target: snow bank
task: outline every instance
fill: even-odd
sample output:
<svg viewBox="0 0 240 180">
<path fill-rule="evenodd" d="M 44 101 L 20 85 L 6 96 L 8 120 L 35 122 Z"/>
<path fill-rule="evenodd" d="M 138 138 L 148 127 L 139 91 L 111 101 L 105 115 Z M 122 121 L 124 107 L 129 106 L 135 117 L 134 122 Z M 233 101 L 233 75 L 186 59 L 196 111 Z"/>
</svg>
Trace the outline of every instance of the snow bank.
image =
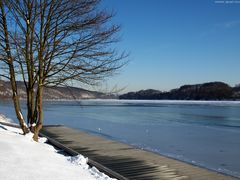
<svg viewBox="0 0 240 180">
<path fill-rule="evenodd" d="M 63 180 L 69 179 L 70 180 L 110 180 L 113 178 L 110 178 L 103 173 L 99 172 L 95 167 L 90 168 L 87 163 L 88 159 L 80 155 L 73 157 L 65 156 L 58 153 L 56 149 L 52 146 L 45 143 L 48 140 L 45 138 L 40 138 L 39 144 L 32 140 L 32 134 L 28 134 L 24 136 L 20 135 L 21 131 L 20 129 L 2 125 L 0 125 L 0 179 L 17 180 L 33 180 L 53 180 L 51 179 Z M 8 120 L 5 116 L 1 115 L 0 118 L 4 121 Z"/>
<path fill-rule="evenodd" d="M 87 163 L 88 163 L 88 158 L 83 157 L 85 156 L 79 155 L 77 156 L 69 157 L 68 159 L 72 164 L 79 165 L 84 169 L 87 169 L 95 178 L 101 180 L 99 179 L 108 180 L 113 179 L 108 177 L 108 176 L 101 172 L 95 167 L 91 167 L 91 169 Z"/>
</svg>

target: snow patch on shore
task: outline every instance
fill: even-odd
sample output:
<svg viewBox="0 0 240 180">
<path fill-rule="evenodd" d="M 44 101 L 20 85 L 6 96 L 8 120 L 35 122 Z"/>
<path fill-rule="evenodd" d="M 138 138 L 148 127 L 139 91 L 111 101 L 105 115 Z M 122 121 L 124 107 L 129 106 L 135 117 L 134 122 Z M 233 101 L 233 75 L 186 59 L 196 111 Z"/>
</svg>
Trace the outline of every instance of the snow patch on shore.
<svg viewBox="0 0 240 180">
<path fill-rule="evenodd" d="M 108 176 L 101 172 L 95 167 L 89 167 L 88 162 L 88 158 L 85 158 L 85 157 L 81 155 L 76 155 L 78 156 L 69 157 L 68 160 L 73 164 L 78 165 L 82 167 L 84 168 L 82 169 L 87 169 L 95 178 L 101 180 L 99 179 L 104 180 L 108 180 L 113 179 L 108 177 Z"/>
<path fill-rule="evenodd" d="M 84 169 L 88 169 L 90 167 L 86 164 L 88 163 L 88 158 L 85 158 L 85 157 L 81 155 L 77 155 L 77 156 L 68 157 L 68 161 L 69 161 L 73 164 L 83 166 Z"/>
<path fill-rule="evenodd" d="M 72 157 L 59 154 L 57 150 L 52 146 L 46 143 L 47 139 L 45 138 L 39 138 L 39 143 L 35 142 L 32 138 L 33 134 L 29 133 L 26 135 L 21 135 L 21 129 L 3 125 L 0 124 L 0 179 L 17 180 L 33 180 L 50 180 L 54 179 L 63 180 L 69 179 L 74 180 L 114 180 L 103 173 L 101 173 L 97 168 L 88 166 L 88 159 L 81 155 L 76 156 Z M 0 122 L 10 122 L 12 120 L 1 114 L 0 115 Z"/>
</svg>

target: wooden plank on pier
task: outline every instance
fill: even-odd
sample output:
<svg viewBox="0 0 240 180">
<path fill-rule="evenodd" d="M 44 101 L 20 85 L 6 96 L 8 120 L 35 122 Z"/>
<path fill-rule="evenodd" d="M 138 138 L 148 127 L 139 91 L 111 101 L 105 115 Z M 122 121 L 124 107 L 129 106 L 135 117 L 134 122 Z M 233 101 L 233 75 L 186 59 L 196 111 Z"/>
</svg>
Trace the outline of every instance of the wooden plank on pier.
<svg viewBox="0 0 240 180">
<path fill-rule="evenodd" d="M 67 147 L 83 155 L 117 173 L 127 179 L 142 180 L 153 180 L 158 179 L 169 180 L 167 179 L 176 180 L 190 179 L 199 180 L 226 180 L 235 179 L 235 178 L 216 172 L 212 171 L 169 158 L 153 153 L 135 148 L 131 146 L 86 133 L 84 132 L 63 126 L 44 126 L 41 133 L 53 139 Z"/>
</svg>

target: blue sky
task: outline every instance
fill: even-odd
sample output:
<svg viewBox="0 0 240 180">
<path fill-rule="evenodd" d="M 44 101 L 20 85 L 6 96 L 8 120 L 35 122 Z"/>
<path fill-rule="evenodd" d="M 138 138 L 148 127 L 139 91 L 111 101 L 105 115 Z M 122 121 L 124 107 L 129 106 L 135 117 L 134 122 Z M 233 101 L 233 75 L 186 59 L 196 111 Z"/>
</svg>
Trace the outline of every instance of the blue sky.
<svg viewBox="0 0 240 180">
<path fill-rule="evenodd" d="M 122 25 L 121 36 L 121 41 L 118 45 L 119 49 L 125 50 L 130 52 L 130 61 L 128 65 L 121 70 L 120 74 L 110 79 L 108 82 L 109 87 L 116 85 L 120 88 L 126 87 L 125 91 L 134 91 L 151 88 L 162 90 L 169 90 L 184 84 L 192 84 L 213 81 L 223 81 L 233 86 L 240 82 L 240 3 L 217 3 L 213 0 L 103 0 L 102 5 L 105 8 L 116 11 L 116 15 L 112 21 Z"/>
</svg>

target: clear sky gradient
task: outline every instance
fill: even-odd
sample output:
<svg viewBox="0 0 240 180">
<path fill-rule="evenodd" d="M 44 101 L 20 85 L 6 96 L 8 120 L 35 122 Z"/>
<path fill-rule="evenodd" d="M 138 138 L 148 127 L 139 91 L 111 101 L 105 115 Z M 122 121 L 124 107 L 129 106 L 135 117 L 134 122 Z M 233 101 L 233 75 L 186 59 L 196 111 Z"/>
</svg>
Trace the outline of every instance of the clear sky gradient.
<svg viewBox="0 0 240 180">
<path fill-rule="evenodd" d="M 117 13 L 112 22 L 122 24 L 122 30 L 120 33 L 122 38 L 120 43 L 118 44 L 118 48 L 130 52 L 129 63 L 126 67 L 121 70 L 120 74 L 110 79 L 108 83 L 110 87 L 116 85 L 120 88 L 126 86 L 125 91 L 134 91 L 151 88 L 161 90 L 169 90 L 184 84 L 192 84 L 213 81 L 223 81 L 233 86 L 240 83 L 240 3 L 227 1 L 223 3 L 217 3 L 213 0 L 103 0 L 102 4 L 103 8 L 112 9 Z"/>
</svg>

